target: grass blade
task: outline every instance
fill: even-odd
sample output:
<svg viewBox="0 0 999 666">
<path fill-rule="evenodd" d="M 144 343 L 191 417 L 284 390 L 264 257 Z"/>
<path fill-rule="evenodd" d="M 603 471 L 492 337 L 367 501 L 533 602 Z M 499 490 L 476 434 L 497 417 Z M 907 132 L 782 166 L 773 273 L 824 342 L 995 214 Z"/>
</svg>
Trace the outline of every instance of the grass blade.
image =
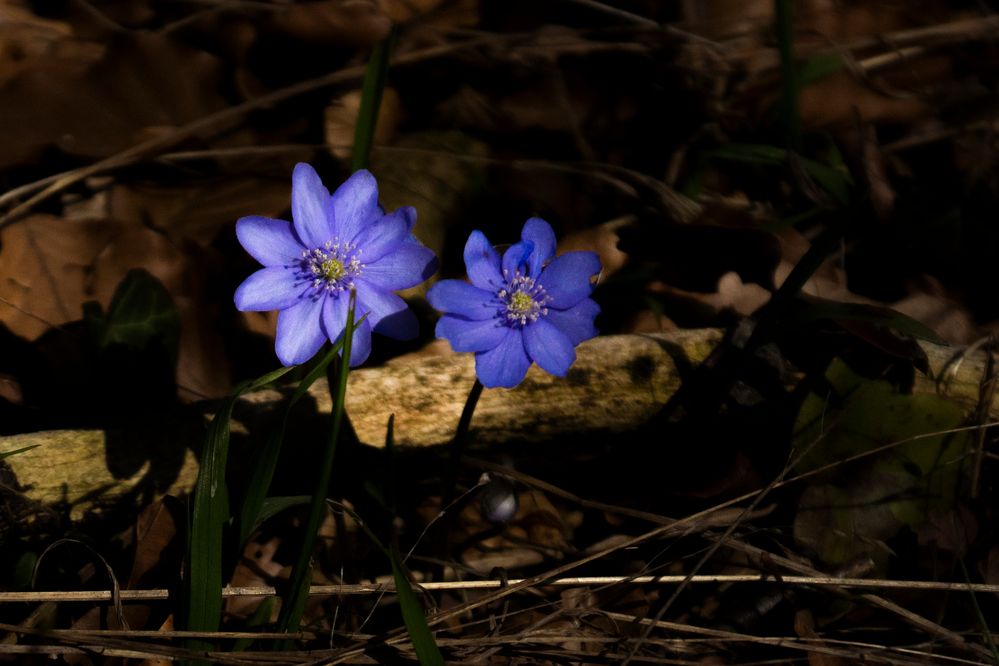
<svg viewBox="0 0 999 666">
<path fill-rule="evenodd" d="M 301 381 L 286 405 L 281 423 L 268 439 L 266 444 L 259 453 L 251 473 L 251 478 L 241 505 L 239 519 L 239 545 L 244 545 L 257 525 L 262 519 L 260 514 L 275 471 L 290 415 L 295 404 L 304 396 L 315 381 L 325 374 L 327 366 L 337 355 L 343 344 L 341 340 L 331 347 L 320 361 Z"/>
<path fill-rule="evenodd" d="M 311 558 L 319 525 L 326 509 L 326 499 L 336 450 L 344 420 L 344 407 L 352 339 L 355 323 L 356 293 L 351 290 L 346 325 L 341 337 L 343 354 L 340 360 L 337 374 L 338 382 L 333 396 L 332 421 L 329 441 L 325 449 L 320 468 L 320 477 L 311 499 L 309 515 L 304 530 L 303 540 L 290 578 L 288 594 L 283 603 L 278 620 L 278 631 L 287 632 L 291 629 L 297 630 L 303 613 L 311 576 Z"/>
<path fill-rule="evenodd" d="M 388 36 L 376 45 L 368 62 L 362 87 L 362 96 L 355 127 L 355 133 L 352 154 L 352 172 L 367 167 L 386 79 L 392 49 L 395 41 L 396 30 L 394 26 Z"/>
<path fill-rule="evenodd" d="M 222 579 L 224 532 L 230 520 L 229 501 L 225 478 L 230 431 L 230 422 L 234 404 L 242 393 L 268 385 L 292 369 L 285 367 L 266 374 L 260 378 L 240 385 L 223 403 L 209 425 L 194 494 L 194 504 L 185 581 L 186 615 L 186 629 L 193 631 L 217 631 L 220 622 L 222 603 Z M 189 644 L 194 650 L 206 647 L 204 642 L 194 641 Z"/>
<path fill-rule="evenodd" d="M 444 660 L 434 637 L 426 621 L 425 613 L 409 581 L 402 568 L 397 550 L 393 547 L 389 555 L 391 561 L 393 576 L 404 622 L 418 659 L 421 666 L 443 666 Z"/>
<path fill-rule="evenodd" d="M 782 118 L 788 138 L 789 147 L 796 152 L 800 152 L 801 146 L 801 126 L 799 104 L 799 95 L 800 89 L 793 49 L 793 20 L 791 0 L 775 0 L 776 31 L 783 83 L 781 104 Z"/>
<path fill-rule="evenodd" d="M 40 446 L 40 444 L 33 444 L 35 445 L 30 445 L 13 450 L 12 451 L 0 452 L 0 460 L 31 450 Z"/>
</svg>

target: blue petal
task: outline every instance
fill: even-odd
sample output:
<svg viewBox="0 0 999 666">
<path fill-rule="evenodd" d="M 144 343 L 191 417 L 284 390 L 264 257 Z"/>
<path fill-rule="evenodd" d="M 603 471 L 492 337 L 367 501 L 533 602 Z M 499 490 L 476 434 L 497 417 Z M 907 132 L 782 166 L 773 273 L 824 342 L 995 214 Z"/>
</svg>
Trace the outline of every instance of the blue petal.
<svg viewBox="0 0 999 666">
<path fill-rule="evenodd" d="M 323 328 L 326 336 L 330 341 L 335 342 L 341 337 L 345 329 L 349 304 L 349 298 L 347 292 L 343 292 L 337 297 L 328 297 L 322 312 Z M 370 353 L 371 347 L 371 326 L 367 319 L 355 326 L 351 342 L 351 353 L 350 366 L 357 366 L 364 362 Z M 359 306 L 355 306 L 355 322 L 362 317 Z"/>
<path fill-rule="evenodd" d="M 334 235 L 330 217 L 330 195 L 315 170 L 308 164 L 298 163 L 293 172 L 292 197 L 292 210 L 294 226 L 299 237 L 309 249 L 316 248 L 331 240 Z"/>
<path fill-rule="evenodd" d="M 396 340 L 412 340 L 419 334 L 419 322 L 416 316 L 410 308 L 407 307 L 404 309 L 393 313 L 381 319 L 374 329 L 374 332 Z"/>
<path fill-rule="evenodd" d="M 366 361 L 370 354 L 372 347 L 372 327 L 368 321 L 364 320 L 356 327 L 352 340 L 351 357 L 350 364 L 352 368 L 360 365 Z"/>
<path fill-rule="evenodd" d="M 592 299 L 586 298 L 567 310 L 549 308 L 549 312 L 545 319 L 557 327 L 569 338 L 573 345 L 577 345 L 581 342 L 597 336 L 598 332 L 594 325 L 594 318 L 601 312 L 599 307 Z"/>
<path fill-rule="evenodd" d="M 431 305 L 440 312 L 458 315 L 468 319 L 480 321 L 496 317 L 500 304 L 493 293 L 479 288 L 459 280 L 441 280 L 431 287 L 427 294 L 427 298 Z"/>
<path fill-rule="evenodd" d="M 436 256 L 431 250 L 415 242 L 403 242 L 394 246 L 393 250 L 372 263 L 366 263 L 361 274 L 364 279 L 385 290 L 393 291 L 413 287 L 427 280 L 436 272 L 437 266 Z"/>
<path fill-rule="evenodd" d="M 282 364 L 288 366 L 303 363 L 315 355 L 326 339 L 321 322 L 324 301 L 329 300 L 325 297 L 303 299 L 297 304 L 280 312 L 278 316 L 276 340 L 276 353 Z"/>
<path fill-rule="evenodd" d="M 292 228 L 292 224 L 286 221 L 257 216 L 248 216 L 239 219 L 236 224 L 236 236 L 245 250 L 264 266 L 286 266 L 300 258 L 304 248 Z"/>
<path fill-rule="evenodd" d="M 472 232 L 467 241 L 464 250 L 464 258 L 467 274 L 472 284 L 479 288 L 488 290 L 495 293 L 505 286 L 506 282 L 502 277 L 500 270 L 501 261 L 499 255 L 482 232 L 476 230 Z"/>
<path fill-rule="evenodd" d="M 300 282 L 294 270 L 278 267 L 266 267 L 252 274 L 237 287 L 234 297 L 236 308 L 241 311 L 259 311 L 282 310 L 295 305 L 301 298 L 308 287 Z"/>
<path fill-rule="evenodd" d="M 383 213 L 378 204 L 378 188 L 374 177 L 368 170 L 357 170 L 332 194 L 333 226 L 337 237 L 343 242 L 353 242 L 365 227 Z"/>
<path fill-rule="evenodd" d="M 524 225 L 521 236 L 523 240 L 533 242 L 534 248 L 527 261 L 530 278 L 536 279 L 540 274 L 546 263 L 554 257 L 556 248 L 556 238 L 552 227 L 543 219 L 536 217 L 531 217 Z"/>
<path fill-rule="evenodd" d="M 550 374 L 561 377 L 565 376 L 576 357 L 574 346 L 568 337 L 564 334 L 554 325 L 542 318 L 524 327 L 523 331 L 524 345 L 529 356 L 537 365 Z"/>
<path fill-rule="evenodd" d="M 560 309 L 568 309 L 590 295 L 592 288 L 590 277 L 600 272 L 601 266 L 598 256 L 592 252 L 569 252 L 555 258 L 541 274 L 539 281 L 551 299 L 548 306 Z"/>
<path fill-rule="evenodd" d="M 507 328 L 507 332 L 501 343 L 491 350 L 475 354 L 476 368 L 476 375 L 485 387 L 499 387 L 512 388 L 522 381 L 531 363 L 524 348 L 523 337 L 519 329 Z"/>
<path fill-rule="evenodd" d="M 435 331 L 436 338 L 445 338 L 449 341 L 453 350 L 457 352 L 483 352 L 494 348 L 503 342 L 509 328 L 495 319 L 476 321 L 469 320 L 445 314 L 438 322 Z"/>
<path fill-rule="evenodd" d="M 367 318 L 375 332 L 395 339 L 406 340 L 414 338 L 418 332 L 418 322 L 405 301 L 394 293 L 385 291 L 362 279 L 356 279 L 355 284 L 357 295 L 357 306 L 358 318 L 365 313 L 369 313 Z"/>
<path fill-rule="evenodd" d="M 522 241 L 512 245 L 503 255 L 502 264 L 503 274 L 508 280 L 512 278 L 515 272 L 519 271 L 522 275 L 527 274 L 526 261 L 531 255 L 534 249 L 533 243 L 529 241 Z"/>
<path fill-rule="evenodd" d="M 410 206 L 375 219 L 360 232 L 353 241 L 360 251 L 360 260 L 365 263 L 375 261 L 394 249 L 397 244 L 406 240 L 412 228 L 411 219 L 415 220 L 415 212 L 410 214 L 404 211 L 414 211 Z"/>
</svg>

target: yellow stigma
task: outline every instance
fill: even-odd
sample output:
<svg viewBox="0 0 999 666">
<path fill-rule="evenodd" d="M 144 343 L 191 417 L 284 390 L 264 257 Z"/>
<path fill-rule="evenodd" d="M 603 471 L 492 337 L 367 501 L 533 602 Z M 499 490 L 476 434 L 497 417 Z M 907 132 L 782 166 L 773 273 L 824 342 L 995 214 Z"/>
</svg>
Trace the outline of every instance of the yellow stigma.
<svg viewBox="0 0 999 666">
<path fill-rule="evenodd" d="M 525 315 L 530 313 L 535 303 L 534 299 L 529 294 L 522 292 L 515 292 L 510 298 L 508 305 L 508 310 L 513 313 Z"/>
<path fill-rule="evenodd" d="M 346 272 L 343 262 L 335 258 L 328 258 L 320 264 L 320 274 L 325 280 L 332 281 L 338 280 L 344 276 Z"/>
</svg>

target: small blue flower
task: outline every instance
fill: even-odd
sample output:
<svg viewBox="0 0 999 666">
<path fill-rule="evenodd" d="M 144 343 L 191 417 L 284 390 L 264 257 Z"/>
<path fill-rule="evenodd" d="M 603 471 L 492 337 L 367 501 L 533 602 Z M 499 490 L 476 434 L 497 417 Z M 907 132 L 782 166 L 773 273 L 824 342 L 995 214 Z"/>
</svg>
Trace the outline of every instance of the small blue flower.
<svg viewBox="0 0 999 666">
<path fill-rule="evenodd" d="M 343 333 L 347 317 L 350 289 L 356 290 L 355 322 L 368 315 L 354 331 L 350 365 L 361 364 L 370 354 L 372 331 L 397 339 L 409 339 L 417 335 L 417 320 L 406 304 L 394 291 L 419 285 L 436 271 L 436 259 L 432 251 L 420 244 L 411 234 L 416 218 L 415 208 L 405 207 L 387 215 L 379 205 L 376 179 L 366 170 L 357 171 L 331 195 L 311 165 L 300 163 L 294 168 L 292 188 L 292 215 L 294 223 L 257 216 L 242 217 L 236 224 L 236 234 L 244 249 L 264 266 L 238 286 L 233 300 L 240 311 L 279 310 L 275 349 L 280 362 L 287 366 L 301 363 L 312 357 L 327 339 L 335 342 Z"/>
<path fill-rule="evenodd" d="M 436 337 L 448 339 L 456 352 L 475 352 L 477 377 L 485 387 L 514 387 L 523 379 L 532 361 L 552 375 L 565 376 L 575 359 L 575 345 L 597 335 L 593 322 L 600 308 L 589 296 L 592 290 L 591 279 L 602 267 L 594 252 L 571 252 L 555 257 L 556 240 L 551 225 L 539 218 L 531 218 L 524 225 L 520 241 L 509 248 L 501 258 L 482 233 L 474 230 L 464 248 L 464 259 L 471 284 L 458 280 L 442 280 L 431 288 L 427 296 L 432 306 L 444 313 L 436 327 Z"/>
</svg>

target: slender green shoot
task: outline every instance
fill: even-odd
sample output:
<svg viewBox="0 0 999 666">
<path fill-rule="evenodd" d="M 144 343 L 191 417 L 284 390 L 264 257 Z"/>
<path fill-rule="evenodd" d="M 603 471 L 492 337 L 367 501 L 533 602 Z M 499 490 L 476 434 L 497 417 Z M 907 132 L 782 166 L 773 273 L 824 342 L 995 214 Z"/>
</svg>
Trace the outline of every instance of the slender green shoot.
<svg viewBox="0 0 999 666">
<path fill-rule="evenodd" d="M 329 438 L 319 469 L 319 478 L 311 499 L 309 513 L 297 559 L 292 571 L 287 595 L 283 602 L 278 621 L 278 631 L 287 633 L 290 629 L 297 630 L 303 614 L 311 577 L 311 559 L 319 526 L 324 515 L 336 449 L 344 423 L 344 404 L 350 363 L 351 345 L 355 324 L 356 293 L 351 290 L 346 324 L 342 337 L 342 359 L 338 361 L 337 386 L 330 386 L 331 394 L 334 390 L 332 408 L 332 422 Z"/>
<path fill-rule="evenodd" d="M 14 450 L 4 452 L 0 452 L 0 460 L 37 448 L 42 445 L 38 444 L 25 446 Z"/>
<path fill-rule="evenodd" d="M 194 494 L 194 502 L 184 589 L 186 602 L 186 628 L 191 631 L 217 631 L 220 622 L 222 605 L 222 587 L 223 551 L 225 532 L 231 520 L 225 474 L 230 432 L 230 421 L 234 405 L 240 394 L 266 386 L 290 371 L 292 367 L 284 367 L 266 374 L 258 379 L 241 384 L 222 404 L 209 425 Z M 203 649 L 210 646 L 202 641 L 191 641 L 191 649 Z"/>
<path fill-rule="evenodd" d="M 327 367 L 338 354 L 343 346 L 343 341 L 339 340 L 329 348 L 320 361 L 301 381 L 286 405 L 281 423 L 271 436 L 259 454 L 251 473 L 251 477 L 239 516 L 239 545 L 243 546 L 261 520 L 260 513 L 273 477 L 291 412 L 296 403 L 304 396 L 315 381 L 325 374 Z"/>
<path fill-rule="evenodd" d="M 403 561 L 396 547 L 387 548 L 359 515 L 347 506 L 337 503 L 336 507 L 351 516 L 373 542 L 386 556 L 391 564 L 396 591 L 399 599 L 403 620 L 421 666 L 443 666 L 444 660 L 431 630 L 426 620 L 425 612 L 405 572 Z"/>
<path fill-rule="evenodd" d="M 782 113 L 784 125 L 788 136 L 789 148 L 795 152 L 801 152 L 801 127 L 799 103 L 799 96 L 800 88 L 793 49 L 793 16 L 791 0 L 775 0 L 776 32 L 783 81 L 782 94 Z"/>
<path fill-rule="evenodd" d="M 354 143 L 352 153 L 352 172 L 367 167 L 372 146 L 389 64 L 397 29 L 393 27 L 388 36 L 376 45 L 368 62 L 362 88 L 362 96 L 355 127 Z"/>
<path fill-rule="evenodd" d="M 404 623 L 411 640 L 419 662 L 423 666 L 444 666 L 444 660 L 434 637 L 427 623 L 424 609 L 420 603 L 400 562 L 399 552 L 393 547 L 389 554 L 396 590 L 399 600 Z"/>
<path fill-rule="evenodd" d="M 997 664 L 999 664 L 999 650 L 983 613 L 979 605 L 974 591 L 969 589 L 969 592 L 974 609 L 983 634 Z M 965 583 L 969 585 L 971 584 L 969 573 L 962 557 L 959 557 L 958 560 L 963 576 Z"/>
</svg>

